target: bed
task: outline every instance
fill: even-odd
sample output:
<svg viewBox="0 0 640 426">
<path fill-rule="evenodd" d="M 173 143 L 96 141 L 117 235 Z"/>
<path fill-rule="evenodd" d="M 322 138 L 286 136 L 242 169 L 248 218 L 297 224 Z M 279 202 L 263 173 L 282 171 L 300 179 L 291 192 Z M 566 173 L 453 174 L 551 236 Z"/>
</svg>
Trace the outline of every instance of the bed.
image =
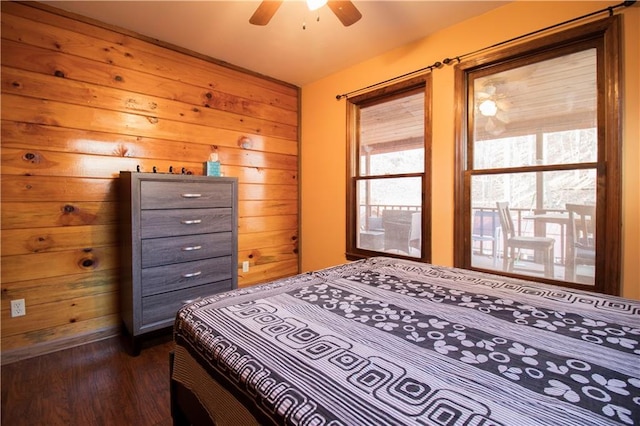
<svg viewBox="0 0 640 426">
<path fill-rule="evenodd" d="M 263 425 L 463 425 L 474 426 L 513 425 L 640 425 L 640 302 L 469 271 L 383 257 L 375 257 L 204 298 L 186 305 L 178 312 L 174 328 L 175 351 L 172 355 L 171 392 L 173 417 L 176 424 Z"/>
</svg>

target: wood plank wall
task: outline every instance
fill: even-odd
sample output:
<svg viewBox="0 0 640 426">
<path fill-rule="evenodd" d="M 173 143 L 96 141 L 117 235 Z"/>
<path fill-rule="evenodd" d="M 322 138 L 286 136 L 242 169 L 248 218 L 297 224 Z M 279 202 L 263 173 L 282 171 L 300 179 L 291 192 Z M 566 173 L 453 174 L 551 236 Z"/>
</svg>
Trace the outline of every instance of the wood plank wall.
<svg viewBox="0 0 640 426">
<path fill-rule="evenodd" d="M 1 24 L 2 106 L 1 139 L 1 278 L 2 282 L 1 339 L 3 363 L 117 334 L 120 326 L 118 298 L 119 258 L 117 177 L 120 170 L 166 171 L 170 169 L 203 175 L 203 164 L 212 152 L 218 152 L 224 175 L 239 178 L 239 263 L 250 261 L 249 273 L 238 272 L 241 287 L 298 273 L 298 156 L 299 88 L 112 27 L 104 25 L 42 5 L 2 1 Z M 25 299 L 27 316 L 10 317 L 10 300 Z M 245 137 L 250 139 L 250 148 L 240 146 Z"/>
</svg>

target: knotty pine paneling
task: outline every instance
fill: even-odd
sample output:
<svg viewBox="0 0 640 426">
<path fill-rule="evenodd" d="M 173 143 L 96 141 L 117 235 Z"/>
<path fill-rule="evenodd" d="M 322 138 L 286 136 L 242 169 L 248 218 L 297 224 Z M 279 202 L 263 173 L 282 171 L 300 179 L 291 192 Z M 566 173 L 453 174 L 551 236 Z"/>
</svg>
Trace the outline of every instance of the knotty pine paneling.
<svg viewBox="0 0 640 426">
<path fill-rule="evenodd" d="M 1 237 L 2 254 L 7 256 L 45 252 L 65 251 L 90 247 L 114 246 L 118 244 L 118 231 L 115 225 L 94 225 L 92 226 L 65 226 L 42 228 L 3 229 Z"/>
<path fill-rule="evenodd" d="M 1 221 L 3 230 L 16 229 L 27 229 L 58 226 L 66 227 L 71 226 L 116 224 L 118 220 L 118 201 L 78 202 L 26 202 L 9 202 L 2 200 Z"/>
<path fill-rule="evenodd" d="M 31 300 L 35 306 L 47 303 L 54 303 L 79 297 L 91 296 L 118 291 L 118 278 L 119 272 L 113 268 L 104 270 L 66 276 L 48 277 L 41 279 L 29 280 L 3 284 L 3 295 L 15 299 L 25 298 Z"/>
<path fill-rule="evenodd" d="M 299 269 L 298 243 L 299 201 L 298 168 L 299 87 L 264 77 L 185 50 L 35 3 L 1 2 L 2 43 L 1 48 L 1 197 L 2 363 L 117 334 L 120 326 L 118 300 L 120 262 L 117 183 L 120 170 L 177 171 L 203 175 L 203 164 L 214 151 L 218 154 L 224 175 L 239 178 L 239 262 L 250 261 L 250 271 L 244 274 L 239 267 L 239 285 L 243 287 L 295 274 Z M 10 318 L 10 300 L 25 298 L 27 316 Z M 250 147 L 240 145 L 248 137 Z"/>
</svg>

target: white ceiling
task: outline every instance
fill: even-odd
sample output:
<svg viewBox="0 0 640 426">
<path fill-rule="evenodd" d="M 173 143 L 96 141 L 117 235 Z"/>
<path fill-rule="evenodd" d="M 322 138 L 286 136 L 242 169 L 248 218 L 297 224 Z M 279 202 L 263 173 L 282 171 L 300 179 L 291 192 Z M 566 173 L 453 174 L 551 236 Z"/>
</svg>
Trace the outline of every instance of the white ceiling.
<svg viewBox="0 0 640 426">
<path fill-rule="evenodd" d="M 267 26 L 255 26 L 247 22 L 261 1 L 153 1 L 42 1 L 52 6 L 85 16 L 181 47 L 301 87 L 350 66 L 502 5 L 506 1 L 353 1 L 363 15 L 362 19 L 350 27 L 344 27 L 326 5 L 317 12 L 310 12 L 303 1 L 286 0 Z"/>
</svg>

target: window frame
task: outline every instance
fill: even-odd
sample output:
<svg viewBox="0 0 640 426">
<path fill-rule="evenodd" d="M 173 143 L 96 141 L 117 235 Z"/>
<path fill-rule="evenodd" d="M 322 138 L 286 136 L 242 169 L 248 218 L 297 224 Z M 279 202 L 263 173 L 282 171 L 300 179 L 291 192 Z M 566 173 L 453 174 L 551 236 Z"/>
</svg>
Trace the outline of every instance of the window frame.
<svg viewBox="0 0 640 426">
<path fill-rule="evenodd" d="M 458 267 L 554 284 L 614 295 L 620 295 L 621 259 L 621 141 L 620 89 L 621 75 L 620 46 L 621 22 L 620 17 L 616 15 L 497 51 L 459 63 L 455 68 L 455 82 L 456 124 L 454 195 L 454 265 Z M 583 285 L 571 282 L 526 276 L 499 271 L 471 267 L 471 200 L 470 183 L 473 172 L 472 155 L 473 125 L 473 97 L 469 90 L 469 73 L 494 68 L 515 60 L 522 61 L 533 55 L 545 54 L 588 42 L 596 43 L 597 53 L 598 86 L 597 113 L 598 157 L 596 165 L 596 202 L 597 206 L 596 223 L 596 268 L 594 285 Z M 540 171 L 563 168 L 541 166 Z"/>
<path fill-rule="evenodd" d="M 432 125 L 432 77 L 430 72 L 416 77 L 353 97 L 347 99 L 347 154 L 346 221 L 346 259 L 355 260 L 376 256 L 394 257 L 423 262 L 431 262 L 431 157 Z M 420 258 L 393 253 L 362 249 L 357 246 L 358 224 L 359 207 L 357 197 L 357 185 L 362 180 L 376 178 L 377 176 L 360 176 L 359 145 L 359 135 L 360 131 L 359 108 L 389 100 L 420 88 L 424 89 L 424 170 L 420 173 L 413 173 L 389 175 L 389 178 L 408 177 L 420 176 L 422 180 L 421 253 Z"/>
</svg>

